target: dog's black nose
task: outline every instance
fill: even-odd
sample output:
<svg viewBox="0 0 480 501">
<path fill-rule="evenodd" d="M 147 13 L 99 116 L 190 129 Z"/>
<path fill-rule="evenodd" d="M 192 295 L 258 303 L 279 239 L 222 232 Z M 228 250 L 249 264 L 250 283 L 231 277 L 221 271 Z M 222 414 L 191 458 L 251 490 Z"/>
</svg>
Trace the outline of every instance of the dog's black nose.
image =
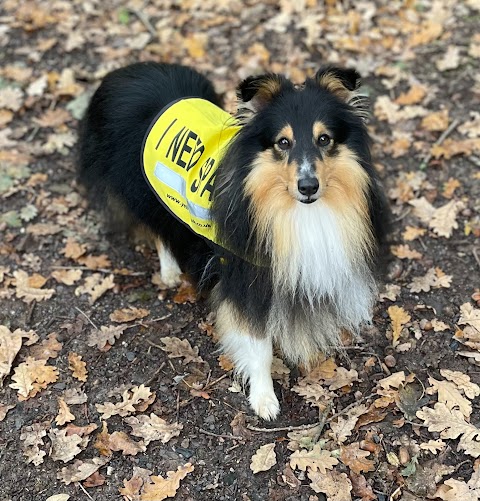
<svg viewBox="0 0 480 501">
<path fill-rule="evenodd" d="M 319 183 L 316 177 L 309 177 L 307 178 L 303 178 L 299 179 L 298 184 L 298 189 L 301 194 L 307 196 L 311 196 L 318 192 L 319 187 Z"/>
</svg>

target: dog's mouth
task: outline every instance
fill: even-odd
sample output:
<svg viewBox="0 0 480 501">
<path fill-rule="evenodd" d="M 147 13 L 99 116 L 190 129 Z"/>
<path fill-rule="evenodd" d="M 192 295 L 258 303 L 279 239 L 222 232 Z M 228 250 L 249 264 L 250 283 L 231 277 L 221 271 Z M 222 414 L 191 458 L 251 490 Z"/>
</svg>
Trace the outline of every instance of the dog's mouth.
<svg viewBox="0 0 480 501">
<path fill-rule="evenodd" d="M 295 198 L 300 202 L 303 204 L 311 204 L 317 201 L 320 197 L 320 196 L 317 192 L 317 194 L 309 196 L 301 195 L 302 194 L 297 194 Z"/>
</svg>

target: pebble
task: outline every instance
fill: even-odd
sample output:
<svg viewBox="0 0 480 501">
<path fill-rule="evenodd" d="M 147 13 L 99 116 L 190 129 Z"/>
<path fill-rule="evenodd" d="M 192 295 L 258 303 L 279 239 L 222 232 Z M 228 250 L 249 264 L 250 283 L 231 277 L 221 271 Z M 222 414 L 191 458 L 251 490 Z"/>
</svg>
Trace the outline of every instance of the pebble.
<svg viewBox="0 0 480 501">
<path fill-rule="evenodd" d="M 136 358 L 136 354 L 134 352 L 128 351 L 127 353 L 126 351 L 126 356 L 127 360 L 131 362 Z"/>
<path fill-rule="evenodd" d="M 389 368 L 391 368 L 395 367 L 396 363 L 396 358 L 392 355 L 387 355 L 384 359 L 384 361 L 385 365 Z"/>
</svg>

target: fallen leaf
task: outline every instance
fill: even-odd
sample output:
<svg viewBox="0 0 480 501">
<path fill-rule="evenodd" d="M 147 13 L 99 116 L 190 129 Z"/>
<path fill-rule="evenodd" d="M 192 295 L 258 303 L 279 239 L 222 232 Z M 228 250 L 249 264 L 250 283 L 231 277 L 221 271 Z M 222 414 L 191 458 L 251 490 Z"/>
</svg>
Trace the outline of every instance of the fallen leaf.
<svg viewBox="0 0 480 501">
<path fill-rule="evenodd" d="M 84 480 L 92 475 L 97 470 L 108 462 L 110 458 L 95 458 L 87 460 L 76 460 L 70 465 L 61 469 L 61 470 L 57 475 L 57 479 L 61 480 L 67 485 Z"/>
<path fill-rule="evenodd" d="M 389 307 L 387 311 L 389 315 L 391 320 L 392 336 L 392 341 L 393 347 L 397 345 L 403 328 L 406 323 L 410 322 L 411 316 L 401 307 L 395 305 Z"/>
<path fill-rule="evenodd" d="M 246 422 L 245 413 L 241 412 L 238 412 L 230 423 L 231 429 L 232 427 L 232 432 L 234 436 L 240 437 L 245 440 L 251 440 L 252 436 L 252 432 L 246 428 Z"/>
<path fill-rule="evenodd" d="M 310 487 L 317 493 L 325 493 L 328 501 L 351 501 L 351 497 L 350 493 L 352 489 L 352 485 L 346 474 L 335 471 L 324 473 L 309 470 L 307 473 L 308 477 L 311 481 Z"/>
<path fill-rule="evenodd" d="M 127 416 L 138 411 L 137 407 L 147 401 L 150 401 L 155 397 L 155 393 L 151 392 L 149 387 L 145 387 L 143 384 L 139 386 L 135 386 L 128 390 L 125 390 L 122 396 L 122 401 L 115 404 L 108 402 L 104 404 L 94 404 L 98 412 L 102 414 L 102 419 L 105 420 L 115 415 L 123 417 Z"/>
<path fill-rule="evenodd" d="M 72 285 L 82 278 L 83 271 L 78 269 L 61 269 L 59 270 L 54 270 L 50 275 L 58 282 L 67 285 Z"/>
<path fill-rule="evenodd" d="M 87 374 L 86 363 L 80 359 L 83 357 L 75 353 L 71 352 L 68 355 L 69 368 L 72 372 L 72 376 L 80 381 L 85 382 L 87 381 Z"/>
<path fill-rule="evenodd" d="M 90 296 L 89 301 L 91 305 L 95 303 L 99 298 L 109 290 L 114 288 L 115 285 L 114 280 L 114 276 L 115 275 L 111 274 L 104 278 L 102 274 L 98 273 L 94 273 L 94 274 L 86 278 L 84 284 L 80 286 L 75 289 L 75 295 L 79 296 L 83 294 L 87 294 Z"/>
<path fill-rule="evenodd" d="M 129 417 L 124 420 L 132 429 L 132 435 L 142 438 L 146 446 L 153 441 L 159 440 L 163 443 L 167 443 L 172 438 L 178 436 L 183 428 L 183 425 L 179 423 L 175 423 L 169 424 L 164 420 L 152 412 L 149 417 L 145 415 L 137 416 L 133 416 Z"/>
<path fill-rule="evenodd" d="M 446 288 L 450 287 L 452 276 L 443 274 L 443 271 L 438 268 L 430 268 L 424 276 L 414 277 L 412 281 L 409 285 L 410 291 L 414 293 L 419 292 L 429 292 L 433 288 L 438 288 L 442 287 Z"/>
<path fill-rule="evenodd" d="M 448 70 L 455 69 L 459 66 L 460 62 L 460 51 L 459 46 L 449 45 L 445 53 L 442 58 L 436 61 L 436 66 L 438 70 L 443 72 Z"/>
<path fill-rule="evenodd" d="M 150 311 L 146 309 L 141 308 L 129 307 L 130 308 L 118 309 L 111 313 L 109 317 L 111 321 L 118 323 L 124 323 L 143 318 L 149 315 Z"/>
<path fill-rule="evenodd" d="M 258 473 L 262 471 L 268 471 L 271 467 L 275 465 L 277 461 L 275 451 L 275 442 L 261 446 L 251 458 L 250 468 L 254 474 Z"/>
<path fill-rule="evenodd" d="M 42 341 L 40 345 L 33 346 L 30 350 L 29 353 L 31 357 L 37 360 L 43 360 L 47 361 L 51 358 L 56 359 L 63 346 L 57 339 L 57 333 L 53 332 L 48 335 L 47 338 Z"/>
<path fill-rule="evenodd" d="M 86 255 L 88 256 L 83 255 L 77 259 L 77 262 L 83 266 L 91 270 L 107 269 L 111 267 L 111 262 L 109 258 L 105 253 L 101 255 L 96 256 L 90 255 Z"/>
<path fill-rule="evenodd" d="M 164 337 L 160 339 L 165 346 L 161 349 L 168 353 L 168 358 L 183 358 L 182 365 L 186 365 L 191 362 L 198 363 L 205 363 L 204 361 L 198 354 L 199 349 L 196 347 L 192 348 L 190 342 L 186 339 L 180 339 L 176 337 Z"/>
<path fill-rule="evenodd" d="M 334 441 L 338 444 L 342 444 L 350 436 L 353 431 L 358 420 L 361 415 L 366 413 L 368 409 L 366 405 L 360 405 L 355 407 L 348 412 L 346 417 L 339 416 L 336 421 L 333 421 L 330 423 L 331 433 L 329 434 Z"/>
<path fill-rule="evenodd" d="M 160 476 L 153 476 L 149 478 L 154 484 L 145 484 L 140 499 L 142 501 L 161 501 L 169 497 L 174 497 L 180 485 L 180 481 L 186 477 L 186 475 L 194 470 L 193 464 L 188 463 L 183 466 L 179 466 L 175 472 L 168 470 L 166 479 Z"/>
<path fill-rule="evenodd" d="M 400 259 L 413 259 L 411 260 L 420 259 L 423 257 L 421 253 L 413 249 L 412 251 L 408 245 L 400 244 L 402 245 L 391 246 L 391 253 Z"/>
<path fill-rule="evenodd" d="M 177 304 L 194 303 L 197 301 L 198 295 L 196 289 L 194 285 L 188 281 L 184 280 L 183 279 L 178 291 L 173 298 L 173 301 Z"/>
<path fill-rule="evenodd" d="M 359 442 L 355 442 L 346 446 L 342 445 L 340 447 L 340 460 L 354 472 L 354 473 L 359 474 L 362 472 L 368 472 L 374 470 L 374 461 L 367 459 L 371 452 L 360 449 Z"/>
<path fill-rule="evenodd" d="M 461 411 L 455 409 L 449 410 L 445 403 L 437 402 L 433 409 L 426 407 L 416 413 L 417 417 L 422 420 L 430 432 L 440 432 L 440 438 L 445 439 L 455 439 L 461 437 L 458 446 L 458 450 L 464 450 L 466 454 L 476 457 L 480 457 L 480 430 L 473 425 L 465 421 L 464 416 Z"/>
<path fill-rule="evenodd" d="M 427 89 L 424 85 L 418 84 L 414 84 L 408 91 L 408 92 L 400 94 L 395 101 L 396 104 L 403 105 L 411 105 L 420 103 L 427 94 Z"/>
<path fill-rule="evenodd" d="M 309 470 L 310 471 L 319 471 L 324 474 L 338 464 L 338 460 L 332 456 L 330 451 L 322 450 L 320 444 L 315 444 L 311 451 L 304 450 L 296 451 L 290 456 L 290 465 L 293 469 L 297 468 L 303 471 Z"/>
<path fill-rule="evenodd" d="M 59 426 L 63 426 L 65 424 L 74 420 L 75 420 L 75 416 L 71 413 L 69 408 L 67 404 L 65 402 L 63 398 L 59 397 L 58 399 L 59 407 L 59 412 L 55 419 L 55 423 Z"/>
<path fill-rule="evenodd" d="M 444 184 L 442 194 L 444 197 L 449 199 L 453 197 L 455 190 L 461 186 L 461 184 L 459 180 L 455 178 L 450 177 Z"/>
<path fill-rule="evenodd" d="M 354 381 L 358 381 L 358 372 L 354 369 L 347 370 L 343 367 L 337 367 L 335 374 L 332 378 L 325 379 L 324 383 L 329 386 L 329 390 L 334 391 L 341 388 L 352 386 Z"/>
<path fill-rule="evenodd" d="M 64 247 L 60 252 L 66 257 L 71 259 L 76 260 L 86 252 L 88 248 L 86 244 L 82 244 L 78 242 L 72 238 L 68 238 Z"/>
<path fill-rule="evenodd" d="M 418 46 L 423 45 L 430 43 L 438 38 L 443 32 L 443 28 L 441 24 L 433 21 L 424 21 L 415 31 L 410 38 L 409 42 L 409 46 L 413 48 Z"/>
<path fill-rule="evenodd" d="M 446 443 L 444 441 L 440 440 L 429 440 L 428 442 L 420 444 L 419 446 L 421 450 L 426 450 L 432 453 L 432 454 L 436 454 L 440 451 L 444 449 L 446 447 Z"/>
<path fill-rule="evenodd" d="M 469 376 L 458 371 L 454 371 L 446 369 L 440 369 L 440 374 L 448 380 L 452 382 L 456 385 L 458 389 L 462 390 L 469 399 L 473 399 L 480 396 L 480 387 L 476 383 L 472 383 Z"/>
<path fill-rule="evenodd" d="M 2 384 L 4 379 L 10 372 L 14 360 L 21 348 L 22 344 L 23 331 L 18 329 L 12 332 L 4 325 L 0 325 L 0 387 Z"/>
<path fill-rule="evenodd" d="M 104 484 L 106 480 L 104 476 L 102 475 L 97 471 L 85 479 L 83 483 L 84 487 L 89 488 L 96 487 L 100 486 Z"/>
<path fill-rule="evenodd" d="M 33 397 L 42 389 L 46 388 L 47 385 L 56 382 L 58 378 L 58 370 L 52 366 L 46 366 L 46 360 L 35 360 L 31 357 L 27 357 L 26 361 L 15 368 L 15 372 L 11 379 L 15 382 L 9 385 L 11 388 L 17 390 L 19 395 L 19 400 L 25 400 Z"/>
<path fill-rule="evenodd" d="M 423 118 L 421 124 L 422 128 L 429 131 L 436 131 L 441 132 L 447 129 L 449 122 L 449 114 L 447 109 L 439 111 L 430 113 Z"/>
<path fill-rule="evenodd" d="M 378 383 L 383 389 L 387 390 L 390 388 L 398 388 L 406 382 L 406 377 L 404 371 L 401 371 L 394 373 L 389 376 L 378 381 Z"/>
<path fill-rule="evenodd" d="M 15 277 L 16 295 L 19 298 L 23 299 L 23 301 L 29 304 L 33 301 L 37 301 L 38 302 L 49 299 L 54 295 L 55 291 L 54 289 L 41 289 L 41 287 L 35 287 L 36 283 L 31 284 L 30 278 L 26 272 L 22 270 L 13 271 L 13 276 Z"/>
<path fill-rule="evenodd" d="M 405 230 L 402 234 L 403 239 L 406 241 L 411 241 L 416 239 L 421 236 L 423 236 L 426 232 L 426 230 L 421 228 L 409 226 L 407 225 Z"/>
<path fill-rule="evenodd" d="M 67 435 L 67 428 L 62 429 L 52 429 L 48 435 L 52 444 L 51 450 L 49 455 L 53 461 L 59 461 L 68 462 L 80 453 L 88 445 L 88 437 L 81 437 L 75 434 L 71 435 Z"/>
<path fill-rule="evenodd" d="M 104 420 L 103 425 L 103 430 L 97 436 L 94 446 L 102 456 L 111 456 L 114 451 L 121 451 L 123 455 L 135 455 L 146 450 L 146 445 L 142 442 L 136 442 L 129 438 L 127 434 L 123 432 L 116 432 L 109 434 L 106 422 Z"/>
<path fill-rule="evenodd" d="M 100 350 L 104 350 L 107 344 L 111 346 L 116 343 L 115 342 L 121 335 L 125 330 L 131 327 L 125 324 L 122 324 L 117 326 L 102 326 L 98 329 L 92 330 L 88 338 L 87 342 L 88 346 L 96 346 Z"/>
<path fill-rule="evenodd" d="M 47 498 L 45 501 L 68 501 L 70 498 L 71 497 L 67 494 L 57 494 Z"/>
<path fill-rule="evenodd" d="M 351 471 L 349 475 L 352 485 L 352 490 L 354 495 L 361 498 L 361 501 L 373 501 L 379 498 L 373 493 L 372 487 L 368 484 L 366 479 L 363 475 L 357 474 Z"/>
<path fill-rule="evenodd" d="M 37 466 L 43 463 L 46 452 L 40 449 L 44 444 L 43 439 L 46 435 L 46 430 L 50 425 L 50 421 L 45 421 L 40 423 L 34 423 L 28 426 L 24 426 L 21 431 L 20 439 L 23 443 L 23 452 L 27 459 L 27 464 L 32 463 Z"/>
<path fill-rule="evenodd" d="M 134 465 L 133 470 L 132 478 L 130 480 L 124 479 L 123 481 L 124 487 L 119 489 L 119 492 L 130 501 L 140 501 L 140 490 L 144 484 L 150 483 L 150 476 L 152 473 L 152 471 L 135 466 Z"/>
</svg>

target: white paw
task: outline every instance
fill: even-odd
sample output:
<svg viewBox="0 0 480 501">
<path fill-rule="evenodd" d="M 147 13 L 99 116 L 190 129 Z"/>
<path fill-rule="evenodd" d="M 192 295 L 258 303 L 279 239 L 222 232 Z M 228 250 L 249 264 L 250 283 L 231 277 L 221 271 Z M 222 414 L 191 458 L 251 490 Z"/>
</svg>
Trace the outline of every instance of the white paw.
<svg viewBox="0 0 480 501">
<path fill-rule="evenodd" d="M 160 276 L 162 283 L 169 288 L 173 288 L 177 286 L 181 283 L 181 270 L 177 267 L 169 267 L 160 270 Z"/>
<path fill-rule="evenodd" d="M 260 417 L 265 420 L 270 420 L 275 419 L 278 415 L 280 410 L 280 406 L 277 398 L 272 388 L 271 390 L 267 391 L 255 391 L 250 388 L 249 401 L 251 406 L 256 414 Z"/>
</svg>

